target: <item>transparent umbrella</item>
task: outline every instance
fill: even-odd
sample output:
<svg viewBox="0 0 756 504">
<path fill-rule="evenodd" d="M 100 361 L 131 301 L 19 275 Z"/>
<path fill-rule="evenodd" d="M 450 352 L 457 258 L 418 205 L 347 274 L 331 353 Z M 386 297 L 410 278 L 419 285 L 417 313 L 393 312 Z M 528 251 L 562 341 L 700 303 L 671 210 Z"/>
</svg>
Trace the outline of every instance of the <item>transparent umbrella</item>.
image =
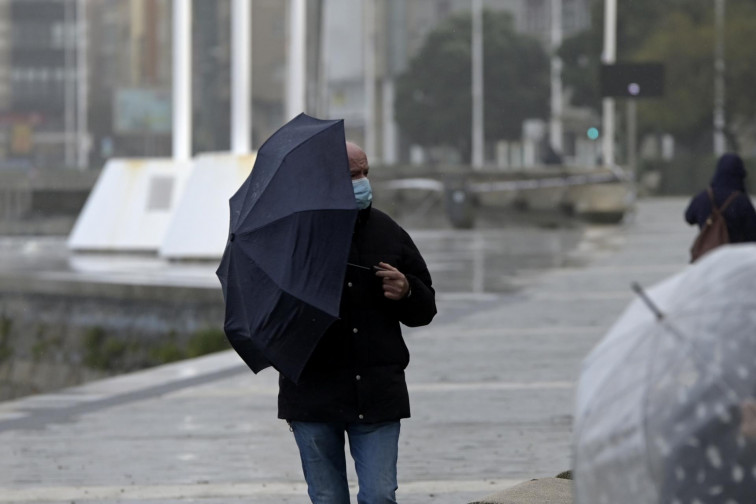
<svg viewBox="0 0 756 504">
<path fill-rule="evenodd" d="M 634 504 L 756 503 L 756 245 L 726 245 L 666 280 L 640 294 L 583 362 L 577 393 L 573 444 L 575 501 L 579 503 Z"/>
</svg>

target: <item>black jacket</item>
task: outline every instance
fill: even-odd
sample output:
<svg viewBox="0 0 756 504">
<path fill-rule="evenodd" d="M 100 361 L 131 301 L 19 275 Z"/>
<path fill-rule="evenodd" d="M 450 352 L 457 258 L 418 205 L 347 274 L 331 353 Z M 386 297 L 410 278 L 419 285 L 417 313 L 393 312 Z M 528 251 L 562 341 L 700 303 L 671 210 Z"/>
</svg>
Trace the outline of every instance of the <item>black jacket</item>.
<svg viewBox="0 0 756 504">
<path fill-rule="evenodd" d="M 723 214 L 726 222 L 731 243 L 756 241 L 756 212 L 745 189 L 744 181 L 746 173 L 742 159 L 734 154 L 725 154 L 719 159 L 715 173 L 712 178 L 710 183 L 714 197 L 715 204 L 720 207 L 734 190 L 742 192 L 725 210 Z M 685 213 L 685 219 L 690 224 L 697 224 L 700 229 L 704 225 L 712 210 L 709 198 L 706 189 L 693 197 Z"/>
<path fill-rule="evenodd" d="M 349 263 L 371 268 L 381 262 L 389 263 L 406 275 L 412 294 L 397 302 L 384 297 L 380 280 L 373 271 L 353 266 L 347 268 L 340 310 L 340 319 L 332 325 L 322 338 L 305 368 L 297 385 L 281 375 L 279 379 L 278 414 L 281 419 L 303 421 L 339 421 L 372 423 L 410 417 L 409 398 L 403 371 L 409 363 L 409 352 L 402 337 L 400 322 L 411 327 L 429 324 L 436 313 L 435 294 L 425 262 L 408 234 L 388 216 L 379 210 L 369 208 L 360 212 L 355 226 Z"/>
</svg>

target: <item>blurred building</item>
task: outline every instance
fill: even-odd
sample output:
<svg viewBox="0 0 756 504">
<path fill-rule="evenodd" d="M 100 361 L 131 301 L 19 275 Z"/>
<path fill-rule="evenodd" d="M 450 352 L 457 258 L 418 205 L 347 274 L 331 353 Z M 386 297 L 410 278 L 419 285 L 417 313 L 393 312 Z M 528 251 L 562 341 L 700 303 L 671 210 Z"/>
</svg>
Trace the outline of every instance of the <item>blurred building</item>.
<svg viewBox="0 0 756 504">
<path fill-rule="evenodd" d="M 172 89 L 172 0 L 0 0 L 0 34 L 9 34 L 0 38 L 0 169 L 56 169 L 101 166 L 109 157 L 163 157 L 171 155 Z M 192 54 L 193 152 L 229 150 L 230 109 L 230 0 L 193 0 Z M 253 76 L 254 138 L 265 139 L 283 121 L 286 33 L 285 3 L 278 0 L 253 0 Z"/>
<path fill-rule="evenodd" d="M 3 167 L 23 169 L 45 164 L 52 160 L 72 165 L 76 163 L 76 131 L 77 97 L 75 83 L 77 76 L 76 58 L 77 54 L 75 24 L 78 14 L 76 1 L 36 0 L 29 1 L 5 0 L 0 3 L 0 26 L 3 32 L 0 61 L 0 158 Z"/>
<path fill-rule="evenodd" d="M 0 168 L 51 169 L 101 166 L 108 157 L 171 156 L 172 86 L 172 0 L 0 0 Z M 451 15 L 470 8 L 470 0 L 307 0 L 307 112 L 322 117 L 344 117 L 348 136 L 370 148 L 374 161 L 395 162 L 408 159 L 408 146 L 402 144 L 393 116 L 393 83 L 431 30 Z M 192 52 L 193 152 L 222 151 L 230 148 L 230 64 L 231 0 L 186 0 L 193 2 Z M 252 145 L 254 149 L 284 122 L 287 78 L 288 0 L 252 0 Z M 486 8 L 512 11 L 518 30 L 535 35 L 549 46 L 552 0 L 482 0 Z M 589 24 L 589 0 L 562 0 L 562 23 L 565 37 Z"/>
</svg>

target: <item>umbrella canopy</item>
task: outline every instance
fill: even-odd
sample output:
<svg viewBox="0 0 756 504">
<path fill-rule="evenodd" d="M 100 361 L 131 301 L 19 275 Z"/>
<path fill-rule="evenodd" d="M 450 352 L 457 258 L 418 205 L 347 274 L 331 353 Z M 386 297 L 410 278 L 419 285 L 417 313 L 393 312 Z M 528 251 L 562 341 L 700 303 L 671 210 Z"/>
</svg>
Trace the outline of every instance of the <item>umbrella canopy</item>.
<svg viewBox="0 0 756 504">
<path fill-rule="evenodd" d="M 635 300 L 584 361 L 578 385 L 573 443 L 575 499 L 580 503 L 643 504 L 752 503 L 756 494 L 756 244 L 722 246 L 679 273 L 645 292 L 648 303 L 641 297 Z"/>
<path fill-rule="evenodd" d="M 271 365 L 291 380 L 296 381 L 323 333 L 338 318 L 341 293 L 357 211 L 348 164 L 343 120 L 320 120 L 301 114 L 275 132 L 260 148 L 251 174 L 230 200 L 230 228 L 228 241 L 217 272 L 222 288 L 226 307 L 224 330 L 232 346 L 255 373 Z"/>
</svg>

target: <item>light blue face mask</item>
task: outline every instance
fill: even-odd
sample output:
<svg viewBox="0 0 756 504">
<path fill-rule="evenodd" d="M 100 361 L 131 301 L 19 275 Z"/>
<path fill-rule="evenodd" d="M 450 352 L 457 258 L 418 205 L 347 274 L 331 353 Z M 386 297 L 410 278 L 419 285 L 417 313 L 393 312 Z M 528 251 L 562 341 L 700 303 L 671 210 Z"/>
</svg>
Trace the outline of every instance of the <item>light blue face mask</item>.
<svg viewBox="0 0 756 504">
<path fill-rule="evenodd" d="M 368 178 L 360 178 L 352 181 L 356 202 L 358 209 L 362 210 L 370 206 L 372 199 L 372 190 Z"/>
</svg>

